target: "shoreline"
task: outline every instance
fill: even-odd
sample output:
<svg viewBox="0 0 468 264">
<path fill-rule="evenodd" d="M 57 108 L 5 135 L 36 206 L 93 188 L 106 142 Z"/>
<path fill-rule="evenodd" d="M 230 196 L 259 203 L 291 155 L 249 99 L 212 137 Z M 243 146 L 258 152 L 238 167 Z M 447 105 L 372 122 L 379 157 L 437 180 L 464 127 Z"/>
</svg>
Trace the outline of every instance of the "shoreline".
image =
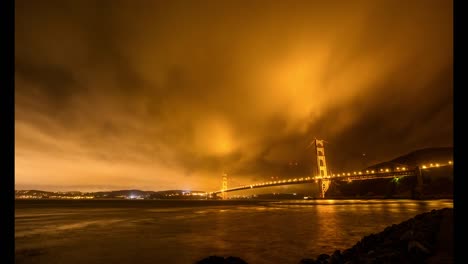
<svg viewBox="0 0 468 264">
<path fill-rule="evenodd" d="M 414 217 L 400 223 L 385 227 L 385 229 L 378 233 L 365 236 L 353 246 L 343 251 L 338 249 L 334 252 L 324 253 L 319 255 L 315 258 L 306 258 L 299 261 L 299 264 L 347 264 L 370 263 L 397 263 L 401 264 L 412 263 L 427 263 L 431 264 L 442 263 L 454 263 L 453 214 L 453 208 L 444 208 L 419 214 Z M 194 263 L 199 264 L 248 264 L 247 262 L 238 257 L 231 256 L 226 258 L 218 256 L 210 256 Z"/>
<path fill-rule="evenodd" d="M 15 201 L 79 201 L 216 201 L 220 202 L 239 201 L 249 201 L 253 202 L 272 201 L 299 201 L 297 200 L 311 201 L 318 200 L 316 201 L 325 200 L 416 200 L 414 201 L 421 200 L 423 201 L 428 200 L 454 200 L 453 196 L 431 196 L 418 199 L 413 198 L 409 197 L 337 197 L 321 198 L 299 199 L 225 199 L 227 200 L 219 199 L 134 199 L 112 198 L 72 199 L 60 198 L 43 198 L 39 199 L 31 198 L 15 198 Z"/>
</svg>

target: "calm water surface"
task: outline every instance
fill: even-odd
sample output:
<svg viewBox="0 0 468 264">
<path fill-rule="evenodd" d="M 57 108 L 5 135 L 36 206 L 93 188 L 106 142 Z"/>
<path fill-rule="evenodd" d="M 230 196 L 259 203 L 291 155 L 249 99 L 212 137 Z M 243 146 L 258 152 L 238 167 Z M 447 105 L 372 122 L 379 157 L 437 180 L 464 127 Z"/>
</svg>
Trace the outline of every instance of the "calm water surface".
<svg viewBox="0 0 468 264">
<path fill-rule="evenodd" d="M 324 253 L 330 254 L 337 249 L 343 250 L 352 246 L 364 236 L 382 231 L 386 226 L 399 223 L 424 212 L 453 206 L 453 200 L 416 201 L 412 200 L 366 200 L 264 201 L 83 201 L 17 200 L 15 207 L 15 231 L 16 263 L 65 263 L 69 264 L 82 263 L 92 264 L 96 263 L 175 263 L 179 264 L 190 263 L 211 255 L 239 256 L 251 264 L 282 263 L 298 263 L 300 259 Z"/>
</svg>

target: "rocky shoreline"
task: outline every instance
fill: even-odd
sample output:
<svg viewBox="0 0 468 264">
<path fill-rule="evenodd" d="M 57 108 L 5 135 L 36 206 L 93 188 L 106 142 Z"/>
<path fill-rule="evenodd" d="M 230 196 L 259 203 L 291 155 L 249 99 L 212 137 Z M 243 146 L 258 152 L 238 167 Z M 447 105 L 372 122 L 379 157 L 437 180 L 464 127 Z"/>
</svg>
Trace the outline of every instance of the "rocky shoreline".
<svg viewBox="0 0 468 264">
<path fill-rule="evenodd" d="M 314 258 L 300 260 L 298 264 L 347 264 L 370 263 L 396 263 L 400 264 L 419 263 L 454 263 L 453 254 L 453 208 L 443 208 L 445 209 L 434 210 L 416 216 L 399 224 L 395 224 L 386 228 L 380 233 L 366 236 L 358 242 L 352 247 L 343 251 L 337 250 L 332 255 L 322 254 Z M 247 264 L 247 262 L 237 257 L 228 257 L 211 256 L 195 263 L 198 264 Z"/>
</svg>

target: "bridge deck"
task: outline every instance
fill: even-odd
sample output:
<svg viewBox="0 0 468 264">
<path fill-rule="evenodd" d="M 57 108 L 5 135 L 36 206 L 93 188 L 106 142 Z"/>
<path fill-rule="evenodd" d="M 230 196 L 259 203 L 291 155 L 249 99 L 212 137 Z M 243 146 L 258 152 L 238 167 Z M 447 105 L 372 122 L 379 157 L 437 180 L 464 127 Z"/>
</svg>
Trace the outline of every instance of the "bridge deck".
<svg viewBox="0 0 468 264">
<path fill-rule="evenodd" d="M 356 174 L 352 174 L 344 176 L 331 176 L 323 177 L 319 176 L 300 178 L 289 179 L 259 183 L 255 184 L 240 186 L 224 190 L 224 192 L 228 192 L 259 188 L 263 188 L 267 187 L 288 185 L 309 183 L 313 183 L 323 179 L 330 180 L 350 181 L 359 180 L 365 180 L 385 178 L 403 177 L 412 176 L 416 176 L 416 170 L 406 170 L 404 171 L 382 172 L 374 173 Z M 213 194 L 222 193 L 223 189 L 218 191 L 212 192 Z"/>
</svg>

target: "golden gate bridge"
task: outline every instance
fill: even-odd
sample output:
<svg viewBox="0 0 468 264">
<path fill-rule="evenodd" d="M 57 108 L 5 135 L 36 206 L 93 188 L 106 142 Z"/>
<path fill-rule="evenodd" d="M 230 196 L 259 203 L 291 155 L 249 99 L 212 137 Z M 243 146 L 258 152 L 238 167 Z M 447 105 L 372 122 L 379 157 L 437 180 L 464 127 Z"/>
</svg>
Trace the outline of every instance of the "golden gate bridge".
<svg viewBox="0 0 468 264">
<path fill-rule="evenodd" d="M 422 193 L 423 181 L 421 170 L 432 168 L 437 168 L 447 166 L 453 166 L 453 162 L 449 161 L 446 163 L 432 163 L 428 165 L 424 165 L 411 167 L 403 166 L 390 169 L 389 168 L 376 170 L 371 170 L 348 172 L 329 174 L 327 168 L 324 147 L 324 140 L 315 139 L 313 143 L 315 147 L 317 169 L 316 172 L 316 176 L 284 179 L 271 181 L 267 181 L 228 188 L 228 177 L 227 173 L 223 173 L 222 180 L 222 186 L 221 190 L 206 193 L 207 198 L 212 197 L 218 194 L 221 194 L 223 199 L 227 198 L 227 193 L 237 191 L 276 186 L 290 185 L 297 184 L 316 183 L 319 185 L 320 193 L 320 198 L 325 198 L 325 195 L 332 181 L 346 181 L 367 180 L 388 178 L 417 177 L 417 183 L 415 191 L 420 194 Z"/>
</svg>

